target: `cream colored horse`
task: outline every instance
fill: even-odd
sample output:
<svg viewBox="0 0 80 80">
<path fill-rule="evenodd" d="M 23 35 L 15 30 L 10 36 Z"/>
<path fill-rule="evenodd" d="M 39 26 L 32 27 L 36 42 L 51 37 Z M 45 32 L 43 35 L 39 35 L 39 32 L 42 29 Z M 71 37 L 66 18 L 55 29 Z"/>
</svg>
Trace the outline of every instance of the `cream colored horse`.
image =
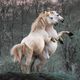
<svg viewBox="0 0 80 80">
<path fill-rule="evenodd" d="M 30 64 L 33 56 L 38 56 L 38 58 L 40 62 L 36 67 L 37 71 L 40 71 L 41 66 L 44 65 L 45 61 L 49 58 L 50 55 L 56 51 L 58 44 L 57 45 L 58 39 L 63 35 L 61 34 L 68 33 L 70 32 L 68 31 L 63 31 L 59 33 L 57 33 L 57 31 L 53 28 L 53 24 L 55 24 L 59 22 L 61 20 L 62 22 L 63 18 L 54 11 L 45 12 L 47 11 L 40 13 L 40 14 L 37 19 L 33 22 L 31 29 L 31 31 L 28 36 L 23 39 L 20 44 L 15 45 L 11 50 L 11 55 L 15 56 L 14 57 L 14 61 L 17 61 L 21 64 L 22 55 L 26 56 L 26 61 L 25 66 L 27 69 L 29 73 Z M 51 40 L 52 38 L 52 42 Z M 45 44 L 46 42 L 46 46 Z"/>
<path fill-rule="evenodd" d="M 32 59 L 32 56 L 36 56 L 34 55 L 38 56 L 41 62 L 40 64 L 42 64 L 44 61 L 44 56 L 43 56 L 45 53 L 45 49 L 44 51 L 45 47 L 45 43 L 48 44 L 51 39 L 51 36 L 50 38 L 48 34 L 45 30 L 45 27 L 43 23 L 43 17 L 46 21 L 47 19 L 47 14 L 42 12 L 39 16 L 34 22 L 32 25 L 33 28 L 34 26 L 34 25 L 39 27 L 37 28 L 36 29 L 36 30 L 32 32 L 33 31 L 30 32 L 28 36 L 23 39 L 20 44 L 18 44 L 14 45 L 12 49 L 11 50 L 11 54 L 14 58 L 14 61 L 18 61 L 21 65 L 22 64 L 21 61 L 23 55 L 26 56 L 26 61 L 25 66 L 27 69 L 29 73 L 30 64 Z"/>
<path fill-rule="evenodd" d="M 59 22 L 64 20 L 62 16 L 61 16 L 55 11 L 47 11 L 49 12 L 46 11 L 47 16 L 47 20 L 43 19 L 43 23 L 45 27 L 45 30 L 49 35 L 52 39 L 52 41 L 50 41 L 47 45 L 46 43 L 45 50 L 46 54 L 42 56 L 44 57 L 43 64 L 41 64 L 41 59 L 40 62 L 37 66 L 36 64 L 36 66 L 39 72 L 40 70 L 40 68 L 44 65 L 47 60 L 48 59 L 49 59 L 52 54 L 54 54 L 58 46 L 58 42 L 60 38 L 61 40 L 61 36 L 64 34 L 70 34 L 70 32 L 68 31 L 62 31 L 58 33 L 55 29 L 54 26 L 55 28 L 55 24 L 59 23 Z M 33 33 L 37 28 L 39 26 L 34 26 L 36 27 L 32 27 L 32 29 L 31 29 Z M 45 56 L 46 56 L 46 57 L 45 58 Z"/>
</svg>

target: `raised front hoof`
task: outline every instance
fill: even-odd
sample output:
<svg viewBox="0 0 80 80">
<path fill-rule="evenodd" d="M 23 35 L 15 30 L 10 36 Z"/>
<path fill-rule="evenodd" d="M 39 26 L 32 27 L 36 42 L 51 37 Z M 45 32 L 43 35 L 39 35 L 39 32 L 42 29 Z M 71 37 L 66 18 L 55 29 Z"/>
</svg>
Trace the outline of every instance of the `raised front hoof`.
<svg viewBox="0 0 80 80">
<path fill-rule="evenodd" d="M 68 35 L 70 36 L 70 37 L 74 35 L 71 31 Z"/>
<path fill-rule="evenodd" d="M 62 44 L 64 44 L 63 40 L 59 39 L 59 42 Z"/>
</svg>

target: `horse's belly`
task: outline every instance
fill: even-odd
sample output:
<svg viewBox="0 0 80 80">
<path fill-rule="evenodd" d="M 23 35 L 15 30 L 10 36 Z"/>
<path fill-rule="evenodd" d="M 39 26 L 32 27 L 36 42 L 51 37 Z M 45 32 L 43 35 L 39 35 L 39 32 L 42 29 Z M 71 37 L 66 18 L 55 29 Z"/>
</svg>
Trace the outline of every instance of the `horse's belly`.
<svg viewBox="0 0 80 80">
<path fill-rule="evenodd" d="M 53 42 L 51 41 L 47 46 L 50 54 L 52 54 L 56 51 L 57 47 L 57 42 Z"/>
</svg>

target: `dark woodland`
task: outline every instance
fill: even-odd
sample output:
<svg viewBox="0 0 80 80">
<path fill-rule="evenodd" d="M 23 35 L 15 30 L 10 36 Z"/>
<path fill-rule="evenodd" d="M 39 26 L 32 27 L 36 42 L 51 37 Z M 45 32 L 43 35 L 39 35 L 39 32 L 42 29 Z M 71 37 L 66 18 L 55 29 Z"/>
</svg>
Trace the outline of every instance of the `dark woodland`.
<svg viewBox="0 0 80 80">
<path fill-rule="evenodd" d="M 80 80 L 80 0 L 0 0 L 0 80 Z M 32 72 L 31 74 L 22 74 L 20 69 L 20 65 L 18 63 L 14 63 L 12 60 L 10 53 L 10 48 L 11 50 L 12 46 L 18 43 L 26 36 L 27 36 L 30 31 L 32 22 L 33 22 L 41 11 L 46 10 L 48 9 L 49 7 L 51 10 L 55 10 L 59 13 L 64 17 L 64 23 L 59 23 L 55 28 L 58 32 L 63 30 L 67 30 L 71 31 L 74 35 L 70 37 L 66 35 L 64 35 L 64 39 L 63 44 L 58 43 L 60 44 L 59 45 L 54 55 L 53 54 L 49 60 L 48 60 L 47 64 L 44 65 L 42 69 L 41 73 L 36 73 Z"/>
</svg>

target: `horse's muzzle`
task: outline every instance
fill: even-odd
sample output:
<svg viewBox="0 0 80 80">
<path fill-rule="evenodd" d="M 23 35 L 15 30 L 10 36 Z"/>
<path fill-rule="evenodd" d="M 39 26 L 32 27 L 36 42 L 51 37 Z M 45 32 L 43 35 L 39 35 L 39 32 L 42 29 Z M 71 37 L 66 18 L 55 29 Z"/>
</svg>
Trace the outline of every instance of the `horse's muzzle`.
<svg viewBox="0 0 80 80">
<path fill-rule="evenodd" d="M 62 19 L 61 21 L 63 24 L 64 20 L 64 19 Z"/>
<path fill-rule="evenodd" d="M 54 26 L 58 25 L 58 23 L 57 21 L 54 25 L 56 25 Z"/>
</svg>

